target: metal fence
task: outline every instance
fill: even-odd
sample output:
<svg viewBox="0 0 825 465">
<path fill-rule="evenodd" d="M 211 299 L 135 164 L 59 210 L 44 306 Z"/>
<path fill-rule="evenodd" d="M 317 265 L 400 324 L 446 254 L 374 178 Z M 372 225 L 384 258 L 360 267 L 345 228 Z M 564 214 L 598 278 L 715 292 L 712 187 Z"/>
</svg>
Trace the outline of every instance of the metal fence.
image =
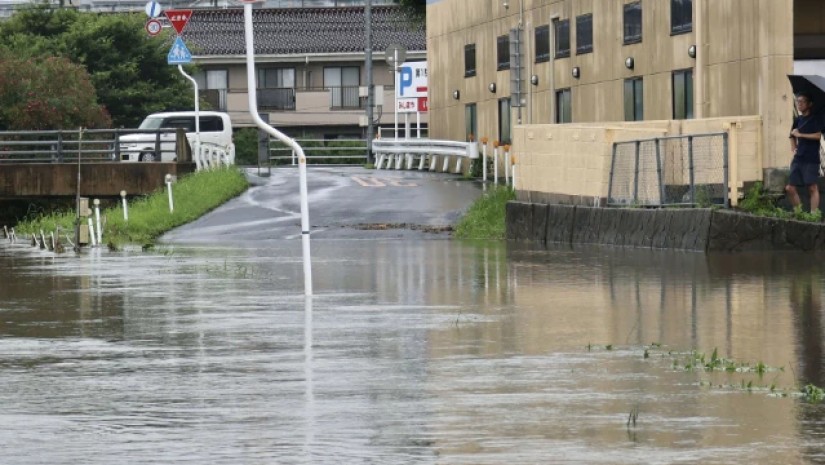
<svg viewBox="0 0 825 465">
<path fill-rule="evenodd" d="M 154 152 L 159 154 L 168 151 L 174 152 L 174 144 L 164 144 L 165 139 L 162 135 L 169 134 L 174 142 L 175 129 L 142 130 L 138 129 L 105 129 L 101 130 L 84 130 L 81 137 L 79 130 L 12 131 L 0 131 L 0 163 L 59 163 L 76 161 L 80 155 L 84 162 L 104 162 L 121 160 L 121 136 L 129 134 L 148 134 L 152 141 Z"/>
<path fill-rule="evenodd" d="M 607 204 L 613 206 L 658 206 L 675 205 L 694 206 L 729 205 L 728 174 L 728 133 L 712 133 L 696 135 L 667 137 L 614 143 L 611 164 Z"/>
<path fill-rule="evenodd" d="M 367 162 L 367 145 L 365 139 L 296 139 L 297 143 L 303 148 L 308 164 L 322 165 L 327 164 L 355 164 L 360 165 Z M 269 143 L 269 160 L 270 166 L 277 165 L 293 165 L 297 163 L 296 155 L 292 149 L 279 140 L 271 139 Z"/>
</svg>

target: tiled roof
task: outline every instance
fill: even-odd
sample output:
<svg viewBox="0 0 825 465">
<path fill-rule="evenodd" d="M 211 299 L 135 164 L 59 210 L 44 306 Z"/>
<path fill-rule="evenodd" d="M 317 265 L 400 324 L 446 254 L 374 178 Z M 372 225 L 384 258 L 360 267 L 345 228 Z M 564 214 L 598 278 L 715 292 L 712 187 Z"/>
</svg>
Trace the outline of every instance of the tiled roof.
<svg viewBox="0 0 825 465">
<path fill-rule="evenodd" d="M 365 47 L 365 13 L 363 7 L 338 7 L 334 8 L 305 8 L 253 9 L 253 18 L 256 54 L 291 54 L 363 52 Z M 192 16 L 181 36 L 194 55 L 241 55 L 245 53 L 243 9 L 194 9 Z M 397 43 L 406 46 L 408 50 L 422 51 L 426 49 L 424 25 L 413 20 L 400 8 L 392 6 L 373 6 L 372 10 L 373 26 L 373 49 L 377 52 L 384 51 L 388 45 Z"/>
</svg>

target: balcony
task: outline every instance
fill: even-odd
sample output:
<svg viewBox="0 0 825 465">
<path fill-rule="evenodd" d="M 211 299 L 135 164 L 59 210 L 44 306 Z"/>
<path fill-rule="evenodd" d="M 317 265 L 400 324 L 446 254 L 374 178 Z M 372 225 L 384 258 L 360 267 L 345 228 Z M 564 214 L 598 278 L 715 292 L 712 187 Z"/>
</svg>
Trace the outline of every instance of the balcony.
<svg viewBox="0 0 825 465">
<path fill-rule="evenodd" d="M 258 98 L 259 108 L 263 110 L 276 111 L 294 111 L 296 108 L 295 88 L 259 88 L 257 92 Z"/>
<path fill-rule="evenodd" d="M 355 110 L 365 108 L 364 102 L 359 96 L 359 86 L 346 86 L 342 87 L 331 87 L 327 88 L 329 92 L 330 100 L 330 110 Z"/>
</svg>

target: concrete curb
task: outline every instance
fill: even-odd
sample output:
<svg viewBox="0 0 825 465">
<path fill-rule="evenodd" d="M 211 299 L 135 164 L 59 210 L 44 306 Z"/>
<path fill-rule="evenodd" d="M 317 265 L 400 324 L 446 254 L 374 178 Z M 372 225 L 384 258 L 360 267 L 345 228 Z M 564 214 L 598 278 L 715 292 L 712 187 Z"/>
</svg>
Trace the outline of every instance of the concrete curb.
<svg viewBox="0 0 825 465">
<path fill-rule="evenodd" d="M 601 208 L 578 206 L 534 204 L 523 202 L 508 202 L 506 209 L 506 236 L 508 240 L 536 243 L 597 244 L 626 247 L 704 251 L 800 250 L 804 251 L 825 250 L 825 225 L 820 224 L 760 217 L 727 210 L 695 209 L 637 209 Z"/>
</svg>

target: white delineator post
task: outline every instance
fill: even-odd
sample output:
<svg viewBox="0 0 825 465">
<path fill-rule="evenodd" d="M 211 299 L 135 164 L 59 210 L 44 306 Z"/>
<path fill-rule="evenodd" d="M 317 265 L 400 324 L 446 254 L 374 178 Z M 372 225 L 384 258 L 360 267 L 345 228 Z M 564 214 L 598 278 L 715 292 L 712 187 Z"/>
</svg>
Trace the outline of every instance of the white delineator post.
<svg viewBox="0 0 825 465">
<path fill-rule="evenodd" d="M 170 213 L 173 213 L 174 209 L 173 201 L 172 182 L 172 176 L 168 173 L 165 177 L 165 181 L 167 186 L 169 206 Z"/>
<path fill-rule="evenodd" d="M 97 244 L 102 244 L 102 230 L 100 216 L 100 199 L 93 199 L 96 226 L 97 240 Z"/>
<path fill-rule="evenodd" d="M 312 296 L 312 282 L 310 244 L 310 228 L 308 216 L 308 195 L 307 191 L 306 158 L 303 150 L 297 142 L 274 128 L 262 120 L 258 114 L 256 88 L 254 56 L 254 39 L 252 17 L 252 3 L 247 0 L 244 4 L 244 28 L 246 47 L 246 55 L 249 110 L 253 120 L 258 127 L 289 146 L 296 153 L 298 160 L 300 184 L 300 200 L 304 279 L 305 295 Z"/>
<path fill-rule="evenodd" d="M 123 212 L 124 220 L 128 222 L 128 211 L 127 192 L 123 190 L 119 192 L 122 199 Z"/>
<path fill-rule="evenodd" d="M 194 87 L 194 98 L 195 120 L 195 146 L 193 149 L 196 166 L 196 170 L 200 171 L 202 167 L 200 157 L 200 146 L 199 101 L 199 94 L 197 81 L 184 71 L 181 65 L 178 65 L 179 72 L 186 78 L 191 81 Z"/>
</svg>

